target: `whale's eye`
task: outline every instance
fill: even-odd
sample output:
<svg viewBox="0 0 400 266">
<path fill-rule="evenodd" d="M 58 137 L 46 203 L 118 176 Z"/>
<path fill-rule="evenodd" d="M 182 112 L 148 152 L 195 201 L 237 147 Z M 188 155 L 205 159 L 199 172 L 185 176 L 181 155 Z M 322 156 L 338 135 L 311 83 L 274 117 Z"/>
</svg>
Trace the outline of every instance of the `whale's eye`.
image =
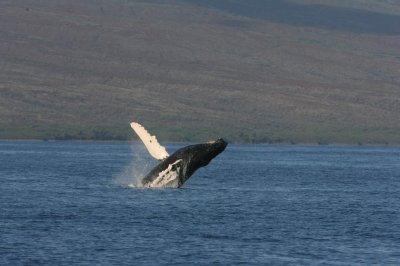
<svg viewBox="0 0 400 266">
<path fill-rule="evenodd" d="M 207 141 L 207 144 L 212 144 L 216 142 L 215 140 L 211 140 Z"/>
</svg>

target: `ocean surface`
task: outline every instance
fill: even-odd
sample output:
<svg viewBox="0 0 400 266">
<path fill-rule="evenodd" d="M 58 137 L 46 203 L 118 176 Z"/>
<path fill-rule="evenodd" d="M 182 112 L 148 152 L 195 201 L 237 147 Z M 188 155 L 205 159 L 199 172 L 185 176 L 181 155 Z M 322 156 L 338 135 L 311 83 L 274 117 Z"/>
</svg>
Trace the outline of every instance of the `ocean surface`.
<svg viewBox="0 0 400 266">
<path fill-rule="evenodd" d="M 229 145 L 226 150 L 206 167 L 197 171 L 181 189 L 147 189 L 130 187 L 157 162 L 147 155 L 141 143 L 117 142 L 57 142 L 1 141 L 0 146 L 0 265 L 304 265 L 400 265 L 400 147 L 265 145 Z M 167 147 L 171 151 L 183 146 L 174 144 Z"/>
</svg>

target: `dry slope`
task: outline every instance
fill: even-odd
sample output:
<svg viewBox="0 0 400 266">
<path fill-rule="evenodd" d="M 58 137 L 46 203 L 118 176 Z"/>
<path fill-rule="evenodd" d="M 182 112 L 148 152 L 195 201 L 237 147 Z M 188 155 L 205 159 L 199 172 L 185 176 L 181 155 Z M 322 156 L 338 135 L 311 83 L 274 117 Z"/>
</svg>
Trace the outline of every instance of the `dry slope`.
<svg viewBox="0 0 400 266">
<path fill-rule="evenodd" d="M 400 143 L 400 36 L 395 30 L 379 32 L 376 27 L 363 31 L 356 31 L 351 27 L 358 19 L 338 28 L 296 22 L 299 18 L 280 20 L 265 14 L 240 13 L 231 8 L 201 4 L 196 1 L 179 1 L 21 0 L 2 0 L 0 6 L 0 138 L 61 138 L 122 139 L 134 137 L 127 123 L 137 119 L 156 133 L 161 140 L 195 140 L 223 136 L 233 141 L 288 142 Z M 303 5 L 297 0 L 301 12 L 307 13 L 307 7 L 315 8 L 314 3 Z M 386 14 L 390 17 L 387 23 L 396 23 L 396 14 Z M 278 12 L 285 13 L 286 5 L 277 5 Z M 328 12 L 330 7 L 324 5 L 324 12 Z"/>
</svg>

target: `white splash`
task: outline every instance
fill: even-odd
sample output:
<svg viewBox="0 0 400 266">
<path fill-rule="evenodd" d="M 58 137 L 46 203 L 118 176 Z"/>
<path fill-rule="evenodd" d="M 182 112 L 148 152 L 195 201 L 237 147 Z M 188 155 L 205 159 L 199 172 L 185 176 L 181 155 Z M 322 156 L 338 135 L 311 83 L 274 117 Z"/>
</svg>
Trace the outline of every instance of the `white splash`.
<svg viewBox="0 0 400 266">
<path fill-rule="evenodd" d="M 142 187 L 141 181 L 151 170 L 155 165 L 157 161 L 150 157 L 146 149 L 143 145 L 139 144 L 131 144 L 132 155 L 131 153 L 132 158 L 131 162 L 122 170 L 122 172 L 115 176 L 113 180 L 115 184 L 122 186 L 131 187 L 133 188 Z"/>
</svg>

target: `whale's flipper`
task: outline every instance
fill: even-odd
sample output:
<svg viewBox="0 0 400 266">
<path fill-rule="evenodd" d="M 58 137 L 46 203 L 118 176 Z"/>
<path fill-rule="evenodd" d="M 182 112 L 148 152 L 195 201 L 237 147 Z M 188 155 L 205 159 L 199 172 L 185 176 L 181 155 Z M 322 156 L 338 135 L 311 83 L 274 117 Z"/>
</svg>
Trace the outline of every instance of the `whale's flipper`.
<svg viewBox="0 0 400 266">
<path fill-rule="evenodd" d="M 170 156 L 169 155 L 165 148 L 159 144 L 155 136 L 151 136 L 144 127 L 139 124 L 135 122 L 133 122 L 130 124 L 132 128 L 140 138 L 144 144 L 151 155 L 155 158 L 159 160 L 163 160 Z"/>
</svg>

